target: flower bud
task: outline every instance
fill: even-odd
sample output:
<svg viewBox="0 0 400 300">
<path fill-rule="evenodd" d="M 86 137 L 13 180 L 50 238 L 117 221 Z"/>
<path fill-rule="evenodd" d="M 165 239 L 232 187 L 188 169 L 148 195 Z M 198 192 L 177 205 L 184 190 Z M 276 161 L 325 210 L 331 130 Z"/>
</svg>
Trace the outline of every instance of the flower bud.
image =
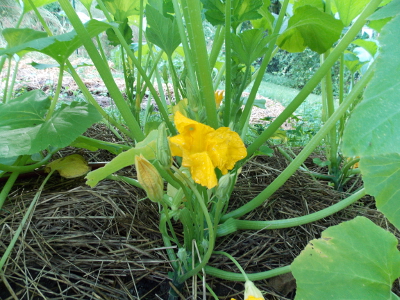
<svg viewBox="0 0 400 300">
<path fill-rule="evenodd" d="M 145 159 L 142 154 L 139 156 L 135 156 L 135 164 L 137 173 L 137 177 L 139 182 L 145 191 L 149 199 L 155 202 L 161 202 L 163 198 L 163 180 L 160 175 L 156 168 L 146 159 Z"/>
<path fill-rule="evenodd" d="M 252 281 L 247 280 L 245 283 L 245 287 L 244 298 L 246 300 L 265 300 L 260 290 L 256 287 Z"/>
<path fill-rule="evenodd" d="M 216 195 L 216 197 L 220 199 L 224 199 L 227 198 L 231 191 L 230 190 L 232 186 L 233 180 L 233 176 L 234 178 L 235 174 L 231 174 L 229 173 L 224 175 L 219 179 L 218 184 L 215 195 Z"/>
<path fill-rule="evenodd" d="M 170 146 L 166 130 L 165 123 L 161 123 L 158 128 L 157 147 L 156 154 L 157 158 L 161 165 L 163 167 L 167 169 L 171 167 L 172 161 Z"/>
</svg>

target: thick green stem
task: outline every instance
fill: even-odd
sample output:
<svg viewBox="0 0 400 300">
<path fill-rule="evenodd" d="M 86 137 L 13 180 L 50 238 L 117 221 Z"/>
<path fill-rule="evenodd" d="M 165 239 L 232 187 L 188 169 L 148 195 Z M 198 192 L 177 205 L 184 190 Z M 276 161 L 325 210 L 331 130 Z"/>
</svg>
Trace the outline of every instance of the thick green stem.
<svg viewBox="0 0 400 300">
<path fill-rule="evenodd" d="M 364 187 L 363 189 L 343 200 L 329 207 L 314 213 L 304 216 L 281 220 L 263 221 L 240 220 L 234 219 L 229 219 L 224 223 L 218 227 L 217 234 L 218 237 L 227 235 L 232 233 L 238 230 L 265 230 L 279 229 L 299 226 L 313 222 L 321 219 L 331 215 L 343 209 L 357 201 L 366 195 Z"/>
<path fill-rule="evenodd" d="M 137 70 L 143 79 L 147 84 L 149 89 L 152 94 L 162 116 L 167 125 L 168 128 L 173 135 L 176 134 L 176 130 L 169 119 L 169 115 L 158 95 L 158 94 L 149 78 L 146 73 L 141 66 L 138 60 L 133 53 L 118 28 L 112 27 L 121 45 L 125 50 L 127 55 L 131 59 Z M 109 22 L 113 21 L 112 20 L 103 3 L 101 0 L 97 0 L 99 5 L 106 17 Z M 122 111 L 120 109 L 121 113 L 122 115 Z M 66 1 L 62 0 L 60 1 Z M 144 139 L 144 134 L 143 137 Z"/>
<path fill-rule="evenodd" d="M 195 51 L 196 57 L 197 75 L 200 85 L 200 94 L 204 102 L 207 118 L 207 124 L 215 129 L 218 128 L 218 123 L 215 99 L 208 57 L 203 28 L 202 16 L 201 15 L 200 2 L 190 0 L 186 1 L 188 16 L 190 20 L 192 32 L 188 33 L 192 35 L 193 43 L 192 47 Z"/>
<path fill-rule="evenodd" d="M 10 191 L 18 177 L 20 173 L 18 172 L 13 172 L 7 180 L 6 184 L 3 187 L 0 194 L 0 209 L 1 209 Z"/>
<path fill-rule="evenodd" d="M 224 42 L 225 32 L 225 27 L 219 25 L 216 30 L 216 33 L 214 38 L 212 47 L 209 58 L 210 64 L 210 73 L 214 67 L 221 49 Z"/>
<path fill-rule="evenodd" d="M 115 82 L 108 66 L 104 61 L 98 52 L 87 31 L 78 17 L 74 9 L 68 0 L 60 0 L 59 2 L 62 8 L 68 17 L 71 23 L 76 31 L 100 75 L 116 105 L 130 130 L 131 130 L 136 141 L 141 141 L 144 139 L 144 135 L 137 121 L 134 117 L 128 105 L 124 99 L 118 87 Z M 115 32 L 119 32 L 118 28 Z M 98 1 L 100 5 L 100 0 Z"/>
<path fill-rule="evenodd" d="M 232 67 L 231 52 L 232 52 L 231 45 L 231 1 L 225 1 L 225 29 L 226 27 L 225 34 L 225 68 L 226 66 L 225 75 L 225 96 L 224 105 L 225 103 L 223 115 L 224 126 L 229 126 L 231 114 L 232 104 L 232 76 L 231 71 Z"/>
<path fill-rule="evenodd" d="M 206 274 L 219 278 L 231 281 L 246 281 L 246 279 L 242 274 L 226 271 L 221 270 L 214 267 L 209 266 L 205 266 L 205 270 Z M 290 265 L 288 266 L 276 268 L 265 272 L 247 274 L 249 280 L 253 281 L 262 280 L 274 277 L 283 274 L 291 272 L 291 270 Z"/>
<path fill-rule="evenodd" d="M 314 89 L 338 59 L 343 52 L 356 36 L 364 25 L 366 18 L 374 12 L 381 2 L 380 0 L 371 0 L 369 3 L 337 45 L 332 51 L 325 61 L 313 76 L 307 83 L 299 93 L 287 107 L 274 121 L 248 148 L 248 155 L 244 162 L 253 155 L 257 149 L 265 143 L 293 113 Z"/>
<path fill-rule="evenodd" d="M 6 102 L 8 102 L 10 101 L 12 96 L 13 96 L 13 91 L 16 79 L 16 75 L 17 77 L 19 63 L 21 58 L 19 56 L 17 60 L 14 68 L 13 74 L 9 88 L 9 91 L 7 95 L 7 99 Z"/>
<path fill-rule="evenodd" d="M 375 68 L 372 65 L 356 85 L 351 92 L 346 98 L 344 102 L 338 108 L 332 116 L 328 120 L 300 153 L 278 177 L 265 189 L 256 197 L 241 207 L 223 216 L 220 220 L 225 221 L 230 218 L 237 218 L 251 211 L 260 205 L 284 184 L 289 177 L 298 169 L 305 160 L 320 143 L 321 140 L 329 133 L 332 128 L 341 117 L 348 109 L 356 99 L 357 97 L 363 90 L 372 77 Z"/>
<path fill-rule="evenodd" d="M 215 251 L 212 253 L 223 255 L 229 258 L 236 266 L 239 270 L 243 276 L 245 280 L 245 281 L 249 281 L 248 275 L 246 273 L 239 263 L 238 263 L 236 259 L 235 259 L 229 254 L 223 251 Z"/>
</svg>

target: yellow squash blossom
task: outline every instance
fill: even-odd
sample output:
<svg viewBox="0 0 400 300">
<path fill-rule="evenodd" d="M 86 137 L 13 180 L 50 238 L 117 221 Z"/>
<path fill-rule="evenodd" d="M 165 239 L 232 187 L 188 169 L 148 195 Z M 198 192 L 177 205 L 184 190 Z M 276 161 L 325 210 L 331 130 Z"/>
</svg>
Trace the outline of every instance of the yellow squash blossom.
<svg viewBox="0 0 400 300">
<path fill-rule="evenodd" d="M 222 101 L 224 97 L 224 90 L 217 90 L 216 92 L 215 90 L 215 95 L 216 107 L 219 108 Z"/>
<path fill-rule="evenodd" d="M 178 111 L 175 115 L 174 120 L 179 134 L 170 138 L 171 151 L 173 156 L 180 156 L 183 158 L 182 165 L 189 168 L 192 177 L 194 181 L 210 189 L 216 186 L 218 182 L 215 172 L 215 168 L 219 168 L 223 174 L 227 174 L 227 172 L 233 168 L 236 162 L 246 157 L 247 153 L 245 146 L 237 133 L 232 131 L 227 127 L 221 127 L 216 130 L 208 126 L 185 117 Z"/>
</svg>

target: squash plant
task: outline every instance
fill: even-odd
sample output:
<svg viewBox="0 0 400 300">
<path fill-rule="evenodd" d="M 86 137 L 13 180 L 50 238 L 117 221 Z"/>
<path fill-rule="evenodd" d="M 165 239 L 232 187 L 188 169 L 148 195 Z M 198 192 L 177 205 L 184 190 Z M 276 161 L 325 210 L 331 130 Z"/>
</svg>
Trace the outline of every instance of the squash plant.
<svg viewBox="0 0 400 300">
<path fill-rule="evenodd" d="M 396 29 L 400 26 L 400 1 L 365 0 L 283 1 L 279 15 L 269 12 L 269 0 L 149 0 L 145 1 L 99 0 L 97 8 L 104 13 L 104 21 L 91 20 L 83 25 L 68 0 L 58 1 L 74 28 L 70 33 L 54 36 L 43 22 L 47 36 L 24 29 L 3 30 L 4 37 L 9 36 L 8 45 L 0 54 L 8 58 L 29 51 L 37 51 L 52 57 L 58 64 L 61 79 L 64 70 L 69 71 L 87 98 L 88 104 L 56 108 L 57 97 L 49 100 L 39 92 L 25 94 L 14 100 L 4 98 L 0 111 L 18 112 L 27 121 L 17 122 L 5 112 L 0 120 L 0 134 L 6 142 L 0 148 L 0 158 L 7 160 L 0 168 L 4 172 L 22 172 L 32 154 L 69 145 L 91 149 L 105 148 L 119 155 L 104 167 L 86 175 L 88 185 L 94 186 L 106 178 L 125 181 L 145 190 L 150 200 L 159 203 L 160 229 L 173 270 L 170 275 L 173 284 L 179 289 L 185 281 L 203 271 L 207 274 L 226 279 L 250 282 L 292 271 L 298 283 L 297 299 L 398 299 L 389 289 L 398 276 L 399 258 L 395 238 L 364 218 L 358 218 L 326 230 L 320 240 L 313 241 L 291 265 L 260 273 L 238 274 L 217 269 L 206 264 L 214 253 L 214 246 L 217 238 L 239 230 L 266 230 L 297 226 L 323 218 L 345 208 L 367 194 L 375 196 L 378 208 L 395 226 L 399 227 L 397 175 L 399 156 L 397 122 L 399 85 L 396 80 L 400 62 L 396 45 L 400 42 Z M 245 221 L 239 218 L 263 204 L 297 170 L 323 139 L 328 140 L 328 158 L 331 162 L 331 176 L 346 176 L 349 165 L 343 167 L 338 156 L 358 157 L 365 186 L 347 198 L 321 211 L 293 219 Z M 261 153 L 264 145 L 322 81 L 324 94 L 324 124 L 319 131 L 282 173 L 254 199 L 234 210 L 229 208 L 229 200 L 241 167 L 252 157 Z M 308 48 L 320 54 L 322 63 L 319 69 L 287 107 L 256 140 L 246 147 L 241 140 L 246 133 L 252 107 L 266 68 L 278 47 L 294 53 Z M 339 59 L 344 67 L 346 50 L 366 24 L 380 33 L 375 59 L 346 96 L 342 92 L 338 107 L 334 102 L 331 83 L 331 68 Z M 85 47 L 124 120 L 124 127 L 106 113 L 93 99 L 67 58 L 81 45 Z M 123 59 L 127 102 L 115 83 L 100 44 L 96 47 L 91 39 L 105 31 L 112 44 L 120 47 Z M 79 136 L 85 129 L 102 118 L 126 135 L 126 143 L 122 146 Z M 144 104 L 147 117 L 152 110 L 152 99 L 157 104 L 160 121 L 150 126 L 138 116 Z M 217 29 L 211 48 L 207 46 L 203 28 L 203 16 Z M 112 175 L 120 169 L 135 164 L 138 174 L 138 179 Z M 184 54 L 184 71 L 179 73 L 172 59 L 180 44 Z M 167 97 L 163 91 L 161 76 L 169 78 L 173 85 L 174 98 Z M 54 118 L 72 132 L 65 139 L 62 130 L 45 131 L 57 123 Z M 139 27 L 139 43 L 133 48 L 130 23 Z M 38 13 L 36 7 L 53 1 L 23 0 L 24 4 Z M 171 220 L 183 223 L 183 238 L 179 239 Z M 223 100 L 215 90 L 223 77 L 225 86 Z M 157 70 L 164 52 L 168 63 L 161 74 Z M 78 125 L 71 119 L 76 114 L 86 120 L 85 126 Z M 92 0 L 81 0 L 90 15 Z M 241 94 L 252 83 L 249 98 L 244 99 Z M 22 147 L 17 149 L 12 136 L 18 136 Z M 255 70 L 253 63 L 261 57 L 262 63 Z M 249 21 L 253 24 L 250 30 L 241 26 Z M 224 66 L 214 68 L 221 57 Z M 33 37 L 18 40 L 17 35 L 24 35 Z M 246 295 L 259 297 L 259 292 L 249 288 L 255 293 Z M 171 290 L 170 299 L 178 296 Z M 365 43 L 357 41 L 363 47 L 368 48 Z M 346 63 L 356 71 L 357 66 Z"/>
</svg>

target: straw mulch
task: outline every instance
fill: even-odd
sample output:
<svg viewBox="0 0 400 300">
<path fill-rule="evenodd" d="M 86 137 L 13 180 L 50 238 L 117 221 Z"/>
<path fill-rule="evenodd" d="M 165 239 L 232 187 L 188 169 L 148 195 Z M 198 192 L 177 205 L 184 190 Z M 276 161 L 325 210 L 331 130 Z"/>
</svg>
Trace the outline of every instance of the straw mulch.
<svg viewBox="0 0 400 300">
<path fill-rule="evenodd" d="M 171 270 L 158 229 L 158 206 L 146 199 L 143 192 L 124 183 L 104 181 L 93 189 L 84 185 L 84 179 L 66 180 L 54 175 L 42 193 L 32 216 L 23 231 L 5 267 L 4 274 L 0 279 L 0 299 L 167 299 L 170 283 L 168 274 Z M 312 224 L 280 230 L 242 231 L 220 238 L 217 242 L 216 250 L 226 251 L 235 257 L 247 272 L 258 272 L 289 265 L 311 239 L 318 238 L 323 229 L 359 215 L 367 216 L 385 229 L 390 229 L 386 221 L 374 208 L 374 202 L 369 196 L 345 210 Z M 297 172 L 285 185 L 259 208 L 242 218 L 256 220 L 269 220 L 295 217 L 323 209 L 347 196 L 332 189 L 324 182 L 317 181 L 302 172 Z M 235 208 L 253 198 L 278 176 L 288 163 L 276 150 L 274 157 L 258 157 L 244 167 L 231 201 L 231 207 Z M 0 253 L 4 252 L 42 180 L 42 175 L 19 181 L 10 196 L 9 201 L 0 212 Z M 293 299 L 295 294 L 295 280 L 288 274 L 268 280 L 258 281 L 257 286 L 266 293 L 266 299 Z M 243 283 L 223 280 L 206 276 L 207 282 L 221 299 L 243 299 Z M 213 256 L 210 262 L 212 266 L 230 271 L 238 272 L 234 264 L 222 256 Z M 107 154 L 99 152 L 94 153 L 84 152 L 89 160 L 108 160 Z M 182 292 L 185 299 L 192 299 L 192 282 L 187 282 Z M 127 168 L 123 174 L 135 176 L 133 168 Z M 199 300 L 203 285 L 199 280 L 197 287 Z M 314 169 L 310 159 L 307 164 Z M 110 134 L 104 129 L 101 134 Z M 177 223 L 177 233 L 181 232 Z"/>
</svg>

